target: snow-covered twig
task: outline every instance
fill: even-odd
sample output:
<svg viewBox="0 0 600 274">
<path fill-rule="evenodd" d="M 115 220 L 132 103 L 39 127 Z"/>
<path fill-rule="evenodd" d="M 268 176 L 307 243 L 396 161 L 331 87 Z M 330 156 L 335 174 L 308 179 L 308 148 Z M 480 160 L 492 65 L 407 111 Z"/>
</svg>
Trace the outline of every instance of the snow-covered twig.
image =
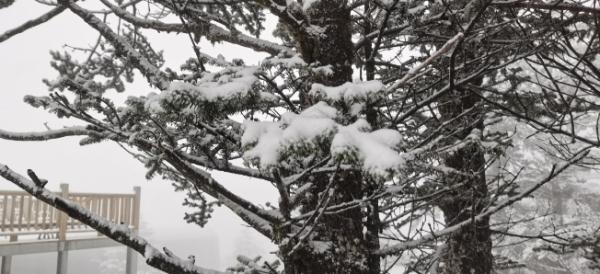
<svg viewBox="0 0 600 274">
<path fill-rule="evenodd" d="M 12 140 L 17 141 L 43 141 L 55 139 L 72 136 L 97 136 L 101 135 L 98 132 L 91 130 L 84 126 L 72 126 L 74 127 L 62 128 L 64 129 L 49 130 L 41 132 L 13 132 L 0 129 L 0 139 Z"/>
<path fill-rule="evenodd" d="M 162 90 L 164 90 L 168 88 L 170 84 L 164 73 L 141 54 L 123 37 L 114 32 L 114 31 L 101 20 L 93 14 L 76 4 L 71 2 L 68 2 L 63 5 L 67 5 L 70 10 L 84 20 L 89 25 L 95 29 L 107 40 L 113 45 L 118 52 L 127 57 L 131 64 L 140 71 L 143 75 L 147 77 L 150 83 Z"/>
</svg>

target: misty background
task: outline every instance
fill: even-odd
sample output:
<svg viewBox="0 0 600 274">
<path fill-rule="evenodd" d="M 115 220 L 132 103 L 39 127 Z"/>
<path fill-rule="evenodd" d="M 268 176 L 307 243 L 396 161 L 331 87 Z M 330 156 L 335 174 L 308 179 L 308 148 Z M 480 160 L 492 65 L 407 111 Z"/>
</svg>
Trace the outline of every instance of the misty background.
<svg viewBox="0 0 600 274">
<path fill-rule="evenodd" d="M 269 241 L 257 232 L 245 226 L 243 222 L 225 208 L 216 208 L 212 218 L 204 228 L 191 224 L 186 224 L 183 217 L 187 209 L 181 205 L 185 193 L 175 193 L 169 182 L 157 177 L 149 181 L 144 178 L 146 171 L 143 165 L 113 143 L 107 142 L 86 146 L 79 146 L 79 138 L 72 137 L 45 142 L 20 142 L 0 140 L 0 162 L 23 174 L 30 168 L 40 176 L 49 180 L 48 189 L 58 191 L 60 183 L 68 183 L 71 192 L 88 192 L 133 193 L 133 186 L 141 186 L 141 235 L 157 247 L 166 246 L 180 256 L 196 255 L 197 265 L 221 270 L 236 264 L 235 257 L 240 254 L 248 256 L 267 255 L 276 249 Z M 45 78 L 51 80 L 58 75 L 50 66 L 50 50 L 66 51 L 65 44 L 72 46 L 88 46 L 96 41 L 97 33 L 74 15 L 66 11 L 46 23 L 18 35 L 0 44 L 0 128 L 12 131 L 44 131 L 47 127 L 56 129 L 76 123 L 65 119 L 59 119 L 43 110 L 33 108 L 23 102 L 24 95 L 47 95 L 47 89 L 41 80 Z M 125 247 L 69 251 L 69 273 L 124 273 Z M 266 182 L 213 171 L 215 178 L 236 193 L 243 193 L 247 199 L 259 204 L 275 200 L 276 195 Z M 177 68 L 194 53 L 186 37 L 145 31 L 157 50 L 164 49 L 165 67 Z M 0 9 L 0 33 L 17 26 L 46 12 L 51 8 L 32 1 L 18 1 L 8 9 Z M 12 269 L 14 274 L 56 273 L 56 253 L 37 254 L 13 256 Z M 228 57 L 242 57 L 250 64 L 256 64 L 266 56 L 244 48 L 227 44 L 212 45 L 204 40 L 201 50 L 214 56 L 220 53 Z M 116 95 L 115 103 L 124 100 L 127 96 L 145 94 L 150 91 L 144 80 L 140 79 L 128 87 L 125 93 Z M 138 265 L 139 273 L 161 273 L 148 267 L 140 256 Z M 10 182 L 0 179 L 0 190 L 17 190 Z M 7 241 L 4 236 L 0 241 Z"/>
</svg>

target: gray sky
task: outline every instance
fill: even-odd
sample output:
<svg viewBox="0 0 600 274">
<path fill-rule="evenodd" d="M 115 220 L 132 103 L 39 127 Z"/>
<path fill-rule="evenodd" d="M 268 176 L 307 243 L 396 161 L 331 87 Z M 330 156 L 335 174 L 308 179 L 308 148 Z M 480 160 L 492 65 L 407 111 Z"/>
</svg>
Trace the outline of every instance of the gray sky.
<svg viewBox="0 0 600 274">
<path fill-rule="evenodd" d="M 245 227 L 239 219 L 225 209 L 218 209 L 213 218 L 205 228 L 187 224 L 182 220 L 185 210 L 181 205 L 183 194 L 174 193 L 170 183 L 157 178 L 147 182 L 144 177 L 145 168 L 115 144 L 106 142 L 82 147 L 78 145 L 79 138 L 67 138 L 45 142 L 19 142 L 0 140 L 0 162 L 24 174 L 27 168 L 35 170 L 37 174 L 49 180 L 48 188 L 57 190 L 61 182 L 69 183 L 71 191 L 86 192 L 131 192 L 134 185 L 142 186 L 142 234 L 146 234 L 156 246 L 166 245 L 180 255 L 194 254 L 198 255 L 220 253 L 219 260 L 199 258 L 199 262 L 207 267 L 224 268 L 233 264 L 234 244 L 244 238 L 247 252 L 267 252 L 275 250 L 267 240 L 251 229 Z M 57 118 L 43 110 L 35 109 L 23 102 L 23 95 L 47 95 L 47 90 L 41 79 L 53 79 L 58 75 L 49 65 L 50 58 L 49 50 L 60 50 L 65 43 L 74 46 L 85 46 L 94 42 L 97 34 L 77 17 L 67 11 L 48 22 L 0 44 L 0 128 L 13 131 L 40 131 L 45 129 L 44 123 L 53 128 L 60 128 L 77 122 Z M 269 200 L 274 200 L 275 194 L 267 183 L 245 177 L 216 173 L 215 177 L 235 192 L 242 193 L 250 200 L 262 204 Z M 186 37 L 164 34 L 149 33 L 157 49 L 164 49 L 168 67 L 175 68 L 194 54 Z M 44 13 L 49 8 L 32 1 L 17 1 L 12 7 L 0 10 L 0 33 Z M 256 64 L 263 56 L 252 51 L 231 45 L 217 44 L 215 49 L 209 44 L 203 44 L 204 51 L 215 56 L 219 52 L 228 59 L 241 57 L 249 64 Z M 122 95 L 116 95 L 122 99 L 128 95 L 152 92 L 144 83 L 135 83 Z M 0 189 L 16 189 L 12 184 L 2 179 L 0 183 Z"/>
</svg>

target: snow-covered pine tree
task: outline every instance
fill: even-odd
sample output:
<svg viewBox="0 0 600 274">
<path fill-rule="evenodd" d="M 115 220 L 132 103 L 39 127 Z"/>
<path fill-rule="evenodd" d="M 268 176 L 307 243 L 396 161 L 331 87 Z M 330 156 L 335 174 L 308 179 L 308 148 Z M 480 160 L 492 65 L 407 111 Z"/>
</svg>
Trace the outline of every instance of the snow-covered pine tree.
<svg viewBox="0 0 600 274">
<path fill-rule="evenodd" d="M 120 143 L 148 167 L 148 178 L 158 173 L 189 195 L 184 203 L 194 210 L 184 217 L 189 222 L 204 226 L 216 205 L 223 205 L 277 245 L 281 265 L 240 256 L 240 265 L 230 269 L 246 273 L 327 274 L 386 274 L 399 261 L 405 273 L 492 273 L 494 262 L 490 216 L 528 196 L 600 145 L 594 136 L 578 134 L 579 113 L 595 112 L 599 74 L 595 65 L 598 48 L 595 19 L 600 12 L 592 2 L 555 2 L 471 0 L 446 1 L 352 0 L 192 0 L 118 1 L 102 0 L 98 3 L 59 0 L 49 12 L 1 35 L 0 42 L 66 11 L 87 23 L 100 36 L 81 61 L 67 52 L 52 52 L 52 66 L 60 73 L 56 80 L 47 81 L 49 96 L 24 98 L 30 105 L 47 109 L 58 116 L 82 121 L 85 125 L 36 133 L 0 132 L 0 138 L 22 141 L 38 141 L 82 135 L 82 146 L 108 140 Z M 510 144 L 510 136 L 488 128 L 504 117 L 513 117 L 514 121 L 551 134 L 571 137 L 579 150 L 564 142 L 555 143 L 556 165 L 518 192 L 514 189 L 518 176 L 509 180 L 487 179 L 486 170 Z M 168 273 L 220 273 L 195 266 L 169 252 L 162 252 L 129 230 L 98 219 L 3 165 L 0 175 L 44 201 L 144 255 L 149 264 Z M 211 176 L 210 169 L 261 179 L 279 192 L 279 205 L 259 206 L 232 192 Z M 144 33 L 150 31 L 168 32 L 188 38 L 193 53 L 180 69 L 162 68 L 164 59 Z M 205 40 L 215 43 L 230 43 L 269 55 L 261 64 L 247 64 L 241 56 L 208 56 L 198 45 Z M 110 94 L 125 91 L 138 72 L 151 86 L 145 96 L 130 96 L 123 105 L 114 104 Z M 261 39 L 264 29 L 273 30 L 278 42 Z M 558 80 L 550 76 L 557 69 L 575 77 Z M 538 69 L 523 75 L 526 66 L 518 61 L 534 63 Z M 573 41 L 584 45 L 584 50 L 567 50 Z M 264 25 L 270 15 L 278 20 L 277 26 Z M 522 83 L 531 83 L 540 89 L 524 89 Z M 576 87 L 574 92 L 564 93 L 562 86 Z M 587 123 L 581 127 L 589 131 L 598 125 Z"/>
</svg>

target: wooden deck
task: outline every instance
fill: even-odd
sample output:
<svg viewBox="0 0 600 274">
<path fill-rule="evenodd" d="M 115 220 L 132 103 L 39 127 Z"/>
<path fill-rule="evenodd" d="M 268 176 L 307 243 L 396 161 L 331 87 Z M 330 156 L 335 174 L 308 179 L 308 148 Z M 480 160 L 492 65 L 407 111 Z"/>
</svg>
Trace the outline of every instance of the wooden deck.
<svg viewBox="0 0 600 274">
<path fill-rule="evenodd" d="M 0 269 L 0 274 L 10 274 L 12 260 L 12 256 L 16 255 L 51 252 L 57 252 L 57 274 L 67 274 L 68 252 L 74 250 L 120 246 L 121 244 L 97 234 L 90 228 L 76 220 L 70 218 L 65 214 L 42 202 L 25 192 L 21 191 L 0 191 L 0 239 L 6 239 L 0 242 L 0 256 L 2 256 L 2 265 Z M 126 225 L 136 232 L 139 228 L 140 204 L 140 187 L 134 187 L 134 193 L 130 194 L 100 193 L 87 193 L 69 192 L 68 184 L 61 184 L 60 189 L 57 193 L 65 197 L 92 212 L 116 224 Z M 128 248 L 126 262 L 126 274 L 133 274 L 137 272 L 136 257 L 135 251 Z"/>
</svg>

